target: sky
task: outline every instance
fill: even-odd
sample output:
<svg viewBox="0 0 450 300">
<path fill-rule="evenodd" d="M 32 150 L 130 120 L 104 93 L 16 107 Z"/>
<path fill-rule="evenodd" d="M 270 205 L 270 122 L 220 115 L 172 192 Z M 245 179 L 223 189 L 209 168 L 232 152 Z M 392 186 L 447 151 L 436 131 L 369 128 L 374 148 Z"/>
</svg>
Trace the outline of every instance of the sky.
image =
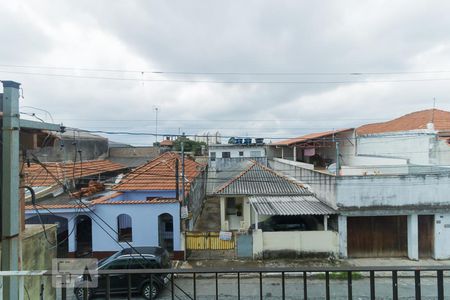
<svg viewBox="0 0 450 300">
<path fill-rule="evenodd" d="M 20 101 L 23 117 L 33 113 L 44 120 L 93 131 L 142 132 L 164 134 L 201 134 L 218 131 L 224 136 L 265 137 L 267 142 L 314 132 L 351 127 L 390 119 L 415 111 L 434 107 L 450 111 L 450 32 L 450 1 L 396 1 L 285 1 L 281 0 L 249 1 L 151 1 L 147 0 L 109 1 L 100 0 L 58 1 L 0 1 L 0 79 L 21 82 L 24 96 Z M 139 146 L 153 144 L 155 136 L 107 135 L 110 139 Z"/>
</svg>

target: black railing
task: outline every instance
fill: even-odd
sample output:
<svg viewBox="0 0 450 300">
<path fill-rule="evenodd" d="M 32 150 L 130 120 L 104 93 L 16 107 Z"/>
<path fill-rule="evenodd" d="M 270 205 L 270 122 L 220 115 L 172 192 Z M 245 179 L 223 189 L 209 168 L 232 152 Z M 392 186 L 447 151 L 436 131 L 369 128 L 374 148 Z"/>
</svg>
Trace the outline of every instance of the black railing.
<svg viewBox="0 0 450 300">
<path fill-rule="evenodd" d="M 216 269 L 157 269 L 115 270 L 100 270 L 98 275 L 106 279 L 106 283 L 103 297 L 110 300 L 113 293 L 111 285 L 111 281 L 114 276 L 121 275 L 127 277 L 127 288 L 121 292 L 131 300 L 135 292 L 141 293 L 140 286 L 134 286 L 133 276 L 141 276 L 145 274 L 151 287 L 154 283 L 161 284 L 156 298 L 179 300 L 183 299 L 192 300 L 201 298 L 214 299 L 221 297 L 240 299 L 264 299 L 268 297 L 275 299 L 285 299 L 289 298 L 304 299 L 356 299 L 362 297 L 372 299 L 397 299 L 405 297 L 409 299 L 444 299 L 445 285 L 444 279 L 445 271 L 450 271 L 450 266 L 420 267 L 346 267 L 324 268 L 320 267 L 306 268 L 238 268 Z M 73 299 L 73 290 L 68 289 L 62 293 L 63 299 Z M 402 289 L 399 288 L 399 280 L 409 281 L 409 285 L 404 283 Z M 165 284 L 161 283 L 162 274 L 168 278 Z M 225 280 L 228 287 L 224 288 L 220 286 Z M 156 297 L 150 293 L 150 300 Z M 88 295 L 86 288 L 83 295 Z M 265 289 L 271 292 L 264 294 Z M 421 279 L 428 280 L 425 284 Z M 427 288 L 425 295 L 423 287 Z M 409 296 L 402 294 L 408 292 Z M 51 275 L 50 271 L 45 275 Z M 450 290 L 450 279 L 448 282 Z M 359 287 L 355 288 L 356 283 Z"/>
</svg>

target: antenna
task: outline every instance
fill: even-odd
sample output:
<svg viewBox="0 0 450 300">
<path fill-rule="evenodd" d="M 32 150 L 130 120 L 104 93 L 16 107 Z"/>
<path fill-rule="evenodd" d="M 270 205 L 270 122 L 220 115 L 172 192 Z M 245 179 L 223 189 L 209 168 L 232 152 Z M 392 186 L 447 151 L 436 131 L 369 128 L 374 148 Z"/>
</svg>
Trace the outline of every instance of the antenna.
<svg viewBox="0 0 450 300">
<path fill-rule="evenodd" d="M 154 107 L 155 113 L 155 142 L 158 143 L 158 112 L 159 108 L 156 106 Z"/>
<path fill-rule="evenodd" d="M 433 99 L 433 105 L 432 116 L 431 123 L 434 123 L 434 116 L 435 110 L 436 100 L 434 96 Z"/>
</svg>

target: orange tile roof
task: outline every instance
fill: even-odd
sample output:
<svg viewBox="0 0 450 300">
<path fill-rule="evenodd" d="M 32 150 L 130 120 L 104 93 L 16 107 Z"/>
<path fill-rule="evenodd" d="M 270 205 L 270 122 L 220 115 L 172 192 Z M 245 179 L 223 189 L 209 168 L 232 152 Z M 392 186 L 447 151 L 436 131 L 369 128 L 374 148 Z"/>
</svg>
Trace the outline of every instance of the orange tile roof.
<svg viewBox="0 0 450 300">
<path fill-rule="evenodd" d="M 408 131 L 413 130 L 426 129 L 428 124 L 433 120 L 435 130 L 440 131 L 450 131 L 450 112 L 437 109 L 428 109 L 407 114 L 398 118 L 385 122 L 376 123 L 364 125 L 356 129 L 356 133 L 359 135 L 371 134 L 389 132 Z"/>
<path fill-rule="evenodd" d="M 127 176 L 122 179 L 122 182 L 115 186 L 113 189 L 117 191 L 144 190 L 176 190 L 175 162 L 178 160 L 179 166 L 179 174 L 180 190 L 181 188 L 181 172 L 182 168 L 181 163 L 181 157 L 177 153 L 171 152 L 167 152 L 154 159 L 129 173 Z M 193 181 L 200 173 L 204 166 L 188 158 L 185 158 L 185 190 L 189 192 L 190 185 Z"/>
<path fill-rule="evenodd" d="M 164 140 L 160 142 L 160 146 L 173 146 L 174 144 L 175 143 L 171 140 Z"/>
<path fill-rule="evenodd" d="M 26 184 L 32 186 L 49 186 L 57 184 L 57 180 L 62 181 L 66 179 L 80 178 L 109 172 L 122 170 L 127 168 L 126 166 L 106 160 L 94 160 L 92 161 L 74 162 L 55 162 L 43 163 L 44 167 L 40 164 L 32 163 L 29 168 L 26 164 L 23 170 Z"/>
<path fill-rule="evenodd" d="M 351 130 L 353 130 L 352 128 L 349 128 L 345 129 L 341 129 L 335 130 L 316 133 L 312 133 L 295 138 L 281 141 L 273 143 L 270 145 L 290 146 L 295 144 L 304 142 L 310 140 L 323 138 L 335 134 Z"/>
</svg>

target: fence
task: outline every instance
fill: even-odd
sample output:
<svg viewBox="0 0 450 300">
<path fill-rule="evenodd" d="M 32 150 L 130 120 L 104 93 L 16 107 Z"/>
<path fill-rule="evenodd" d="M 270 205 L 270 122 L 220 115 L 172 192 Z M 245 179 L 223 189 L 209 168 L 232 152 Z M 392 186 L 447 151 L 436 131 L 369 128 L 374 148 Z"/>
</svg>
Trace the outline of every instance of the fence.
<svg viewBox="0 0 450 300">
<path fill-rule="evenodd" d="M 282 300 L 296 298 L 305 299 L 356 299 L 360 298 L 369 299 L 392 299 L 396 300 L 400 298 L 417 299 L 445 299 L 445 291 L 450 289 L 448 275 L 443 273 L 450 270 L 450 266 L 428 267 L 380 267 L 324 268 L 320 267 L 312 268 L 260 268 L 196 269 L 149 269 L 99 270 L 98 275 L 104 279 L 98 281 L 103 284 L 97 288 L 84 291 L 85 295 L 94 293 L 104 295 L 106 299 L 110 299 L 111 293 L 123 293 L 131 300 L 134 293 L 144 293 L 139 287 L 146 286 L 152 286 L 163 276 L 168 279 L 165 285 L 160 285 L 154 294 L 150 293 L 148 298 L 173 299 L 219 299 L 219 295 L 228 299 L 258 299 L 262 300 L 266 297 Z M 11 272 L 0 272 L 0 277 L 13 276 L 52 276 L 51 272 L 34 273 L 15 275 Z M 112 284 L 118 276 L 123 277 L 123 289 L 119 290 Z M 63 300 L 73 292 L 68 289 L 63 289 L 61 294 Z M 410 281 L 409 285 L 400 284 L 400 280 L 404 280 L 405 273 Z M 368 275 L 362 279 L 354 275 L 363 273 Z M 144 277 L 143 281 L 136 283 L 136 276 Z M 344 274 L 338 279 L 335 274 Z M 230 286 L 224 286 L 224 282 Z"/>
<path fill-rule="evenodd" d="M 186 250 L 231 250 L 235 248 L 235 233 L 230 232 L 231 236 L 230 240 L 224 240 L 220 238 L 220 232 L 185 232 L 186 244 Z"/>
</svg>

